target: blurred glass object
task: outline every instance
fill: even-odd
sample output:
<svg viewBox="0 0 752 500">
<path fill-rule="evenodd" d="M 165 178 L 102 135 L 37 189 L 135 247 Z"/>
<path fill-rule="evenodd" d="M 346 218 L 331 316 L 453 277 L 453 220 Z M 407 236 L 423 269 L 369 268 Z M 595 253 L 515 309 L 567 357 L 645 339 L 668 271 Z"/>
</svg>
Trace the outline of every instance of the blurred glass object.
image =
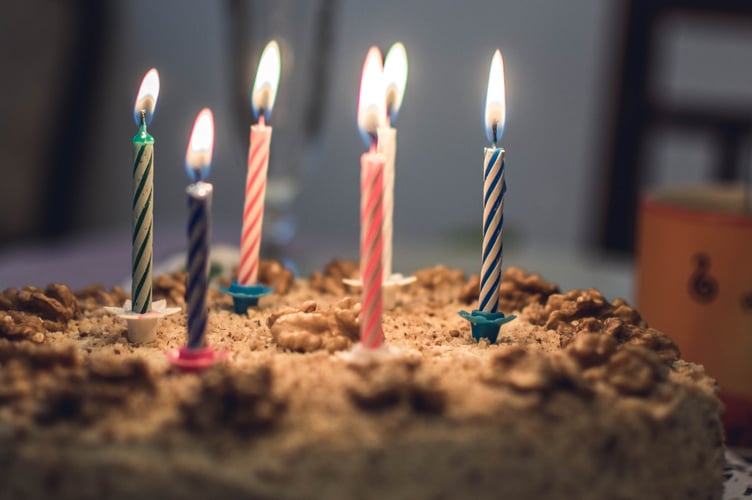
<svg viewBox="0 0 752 500">
<path fill-rule="evenodd" d="M 239 137 L 245 152 L 248 146 L 248 127 L 254 122 L 249 100 L 253 79 L 262 49 L 269 40 L 276 39 L 280 45 L 282 66 L 277 100 L 269 124 L 274 127 L 268 172 L 261 252 L 262 258 L 276 258 L 291 264 L 288 249 L 297 232 L 296 217 L 293 209 L 306 168 L 304 161 L 306 153 L 319 138 L 328 92 L 335 19 L 340 2 L 330 0 L 251 2 L 240 0 L 228 0 L 229 24 L 231 28 L 230 50 Z"/>
</svg>

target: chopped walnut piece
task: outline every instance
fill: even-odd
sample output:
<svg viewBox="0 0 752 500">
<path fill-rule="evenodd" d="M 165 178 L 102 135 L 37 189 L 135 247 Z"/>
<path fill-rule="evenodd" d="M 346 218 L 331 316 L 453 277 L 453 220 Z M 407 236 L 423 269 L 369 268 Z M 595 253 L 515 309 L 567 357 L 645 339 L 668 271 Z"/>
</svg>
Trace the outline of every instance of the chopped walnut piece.
<svg viewBox="0 0 752 500">
<path fill-rule="evenodd" d="M 310 278 L 310 286 L 319 292 L 337 295 L 343 294 L 346 288 L 342 280 L 346 278 L 356 278 L 359 274 L 358 262 L 356 262 L 339 259 L 333 259 L 325 268 L 324 272 L 313 272 Z"/>
<path fill-rule="evenodd" d="M 597 289 L 588 290 L 571 290 L 563 294 L 554 294 L 549 297 L 542 314 L 538 311 L 537 315 L 528 317 L 536 324 L 543 324 L 545 328 L 555 330 L 562 336 L 561 345 L 566 346 L 576 332 L 585 330 L 593 332 L 600 329 L 599 325 L 613 336 L 620 339 L 626 332 L 625 327 L 637 327 L 642 321 L 638 314 L 621 299 L 617 299 L 613 303 L 609 303 Z M 600 320 L 597 324 L 593 320 Z"/>
<path fill-rule="evenodd" d="M 608 318 L 603 321 L 604 328 L 604 332 L 612 337 L 617 340 L 622 341 L 627 336 L 628 332 L 628 328 L 621 319 L 617 318 Z"/>
<path fill-rule="evenodd" d="M 532 304 L 544 304 L 549 296 L 559 292 L 559 287 L 541 278 L 539 274 L 529 274 L 519 268 L 514 267 L 510 267 L 503 273 L 499 291 L 499 309 L 506 312 L 519 311 Z"/>
<path fill-rule="evenodd" d="M 416 282 L 411 288 L 413 293 L 420 294 L 428 297 L 429 301 L 436 304 L 443 304 L 458 301 L 463 293 L 458 293 L 458 289 L 465 283 L 465 274 L 462 270 L 456 269 L 450 269 L 444 266 L 439 265 L 434 267 L 420 270 L 415 273 Z M 476 297 L 470 301 L 477 299 L 477 295 Z"/>
<path fill-rule="evenodd" d="M 553 374 L 550 364 L 545 356 L 527 351 L 523 348 L 518 346 L 502 346 L 498 352 L 493 355 L 488 366 L 482 373 L 481 377 L 484 382 L 491 385 L 507 386 L 519 391 L 541 391 L 547 389 L 552 381 Z"/>
<path fill-rule="evenodd" d="M 19 294 L 18 300 L 20 309 L 26 312 L 39 315 L 40 318 L 63 322 L 73 317 L 74 311 L 67 308 L 57 300 L 44 294 L 42 291 L 34 291 L 22 290 Z"/>
<path fill-rule="evenodd" d="M 616 350 L 618 343 L 613 337 L 603 333 L 594 333 L 583 331 L 575 335 L 571 342 L 567 345 L 566 352 L 576 360 L 584 368 L 601 365 L 608 361 L 611 356 Z"/>
<path fill-rule="evenodd" d="M 157 299 L 162 298 L 166 299 L 167 303 L 171 305 L 183 305 L 185 302 L 185 293 L 186 273 L 182 271 L 177 271 L 170 274 L 161 274 L 156 277 L 153 282 L 153 296 Z"/>
<path fill-rule="evenodd" d="M 68 286 L 60 284 L 53 283 L 48 285 L 45 291 L 46 295 L 60 303 L 64 309 L 70 316 L 68 319 L 75 317 L 79 311 L 78 306 L 78 302 L 75 296 Z"/>
<path fill-rule="evenodd" d="M 610 304 L 614 307 L 613 315 L 620 319 L 626 324 L 635 325 L 639 325 L 642 321 L 641 315 L 622 298 L 617 298 Z"/>
<path fill-rule="evenodd" d="M 70 320 L 79 316 L 80 312 L 77 300 L 67 286 L 58 284 L 50 284 L 45 290 L 32 286 L 26 287 L 20 291 L 12 288 L 2 292 L 0 302 L 0 309 L 9 312 L 13 311 L 28 314 L 28 315 L 44 322 L 44 326 L 53 329 L 60 329 Z M 33 320 L 22 320 L 20 316 L 14 315 L 13 322 L 17 324 L 22 323 L 28 323 Z M 7 332 L 12 336 L 12 332 Z M 10 321 L 6 319 L 6 323 Z"/>
<path fill-rule="evenodd" d="M 281 295 L 287 294 L 294 283 L 294 275 L 292 271 L 286 268 L 279 262 L 275 260 L 261 260 L 259 264 L 258 279 L 263 284 L 274 288 L 274 292 Z"/>
<path fill-rule="evenodd" d="M 85 310 L 90 311 L 99 309 L 105 306 L 116 307 L 122 307 L 129 296 L 121 287 L 117 286 L 108 291 L 101 285 L 91 285 L 76 292 L 75 295 L 81 307 Z"/>
<path fill-rule="evenodd" d="M 268 317 L 267 322 L 268 327 L 272 328 L 276 321 L 283 316 L 297 313 L 301 312 L 306 313 L 310 313 L 316 311 L 317 307 L 318 307 L 316 302 L 312 300 L 308 300 L 310 301 L 305 301 L 302 305 L 296 308 L 294 307 L 288 307 L 274 312 Z"/>
<path fill-rule="evenodd" d="M 653 352 L 659 357 L 662 362 L 669 364 L 680 359 L 680 352 L 678 347 L 672 339 L 667 335 L 657 330 L 650 328 L 640 328 L 633 331 L 627 342 L 630 344 L 644 347 Z"/>
<path fill-rule="evenodd" d="M 452 286 L 457 286 L 465 281 L 465 274 L 462 270 L 456 269 L 450 269 L 442 265 L 435 266 L 435 267 L 423 269 L 416 271 L 415 275 L 418 285 L 429 290 L 435 290 L 442 287 Z"/>
<path fill-rule="evenodd" d="M 37 316 L 31 315 L 18 311 L 4 311 L 0 313 L 0 336 L 11 339 L 19 340 L 27 338 L 29 339 L 38 332 L 44 332 L 44 326 L 41 319 Z"/>
<path fill-rule="evenodd" d="M 360 324 L 359 317 L 361 305 L 352 297 L 347 297 L 334 304 L 332 307 L 336 329 L 342 333 L 344 337 L 354 340 L 358 339 L 360 334 Z"/>
<path fill-rule="evenodd" d="M 632 395 L 644 395 L 650 392 L 658 381 L 665 377 L 665 370 L 662 370 L 662 364 L 660 358 L 654 353 L 640 346 L 625 345 L 612 356 L 606 366 L 606 380 L 622 393 Z"/>
<path fill-rule="evenodd" d="M 288 308 L 272 313 L 266 322 L 270 328 L 274 342 L 281 347 L 300 352 L 311 352 L 322 348 L 331 352 L 346 349 L 359 338 L 359 325 L 358 318 L 360 311 L 360 304 L 351 298 L 346 298 L 323 310 L 319 310 L 316 303 L 312 301 L 307 301 L 298 308 Z"/>
<path fill-rule="evenodd" d="M 492 357 L 489 363 L 481 374 L 481 380 L 487 384 L 491 385 L 507 387 L 519 392 L 536 392 L 547 393 L 557 388 L 568 388 L 581 394 L 590 394 L 591 392 L 582 375 L 582 371 L 574 360 L 564 354 L 559 353 L 549 356 L 539 352 L 530 351 L 518 346 L 503 346 Z"/>
<path fill-rule="evenodd" d="M 16 302 L 17 304 L 18 290 L 15 288 L 9 288 L 0 293 L 0 310 L 12 310 L 17 309 Z"/>
</svg>

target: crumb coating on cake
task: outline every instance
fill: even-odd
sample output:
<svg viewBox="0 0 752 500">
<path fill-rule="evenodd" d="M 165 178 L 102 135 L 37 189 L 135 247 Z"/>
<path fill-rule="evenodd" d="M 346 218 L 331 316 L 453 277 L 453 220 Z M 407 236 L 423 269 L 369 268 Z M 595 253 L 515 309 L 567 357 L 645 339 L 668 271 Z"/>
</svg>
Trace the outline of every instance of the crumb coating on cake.
<svg viewBox="0 0 752 500">
<path fill-rule="evenodd" d="M 184 345 L 186 321 L 182 314 L 164 319 L 155 342 L 139 346 L 128 343 L 125 323 L 101 310 L 103 306 L 120 306 L 128 296 L 121 290 L 93 286 L 75 293 L 62 284 L 0 293 L 0 428 L 1 460 L 9 460 L 26 485 L 5 484 L 0 493 L 32 497 L 54 490 L 61 498 L 81 496 L 84 482 L 92 492 L 118 498 L 131 487 L 170 498 L 203 491 L 258 497 L 353 497 L 452 498 L 469 494 L 492 498 L 501 493 L 522 499 L 554 494 L 556 498 L 604 498 L 618 485 L 620 498 L 697 498 L 720 498 L 722 479 L 722 434 L 714 383 L 699 366 L 681 361 L 678 348 L 669 337 L 649 327 L 623 299 L 608 301 L 597 289 L 563 291 L 540 277 L 512 267 L 503 274 L 499 308 L 519 317 L 502 328 L 497 344 L 473 341 L 468 324 L 456 312 L 477 300 L 478 278 L 440 266 L 418 271 L 416 283 L 399 293 L 397 306 L 383 315 L 386 343 L 400 349 L 400 355 L 373 364 L 349 364 L 336 354 L 358 342 L 360 307 L 357 294 L 341 282 L 357 273 L 357 264 L 336 260 L 307 280 L 296 280 L 278 263 L 266 261 L 259 275 L 278 290 L 245 315 L 234 315 L 230 297 L 210 290 L 209 343 L 230 352 L 230 360 L 198 375 L 173 372 L 163 352 Z M 155 278 L 154 297 L 183 306 L 184 274 L 178 273 Z M 131 486 L 86 482 L 84 470 L 98 466 L 114 468 L 133 477 Z M 204 485 L 183 490 L 174 480 L 192 475 L 203 478 Z M 382 483 L 391 482 L 406 494 L 395 497 Z M 432 481 L 415 479 L 424 472 Z"/>
</svg>

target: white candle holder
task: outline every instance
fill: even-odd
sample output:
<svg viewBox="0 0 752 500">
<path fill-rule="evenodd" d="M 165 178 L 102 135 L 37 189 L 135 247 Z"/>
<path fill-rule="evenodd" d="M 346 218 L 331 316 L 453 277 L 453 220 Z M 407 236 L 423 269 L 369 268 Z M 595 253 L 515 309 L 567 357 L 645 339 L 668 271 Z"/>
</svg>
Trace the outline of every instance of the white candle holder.
<svg viewBox="0 0 752 500">
<path fill-rule="evenodd" d="M 367 366 L 374 364 L 396 359 L 403 357 L 404 351 L 398 348 L 383 343 L 377 348 L 368 348 L 359 342 L 353 346 L 350 350 L 339 352 L 338 357 L 350 365 Z"/>
<path fill-rule="evenodd" d="M 399 289 L 415 282 L 417 278 L 414 276 L 408 276 L 406 277 L 399 273 L 394 273 L 385 280 L 384 280 L 382 285 L 383 289 L 383 307 L 386 309 L 393 309 L 397 303 L 396 297 Z M 346 278 L 342 280 L 344 284 L 354 288 L 362 288 L 362 280 Z"/>
<path fill-rule="evenodd" d="M 118 317 L 126 320 L 128 327 L 128 338 L 130 342 L 137 344 L 147 343 L 155 340 L 160 319 L 180 311 L 181 307 L 166 307 L 166 300 L 160 300 L 152 303 L 152 310 L 146 313 L 136 313 L 131 310 L 132 306 L 131 300 L 127 300 L 122 307 L 104 307 L 106 311 L 117 315 Z"/>
</svg>

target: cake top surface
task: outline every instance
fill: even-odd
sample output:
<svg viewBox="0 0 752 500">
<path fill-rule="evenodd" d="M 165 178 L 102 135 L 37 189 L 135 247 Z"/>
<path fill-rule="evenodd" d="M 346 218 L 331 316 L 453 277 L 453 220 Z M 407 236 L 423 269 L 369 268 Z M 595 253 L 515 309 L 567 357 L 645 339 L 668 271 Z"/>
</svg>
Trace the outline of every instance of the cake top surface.
<svg viewBox="0 0 752 500">
<path fill-rule="evenodd" d="M 503 326 L 496 344 L 473 341 L 468 323 L 457 314 L 477 298 L 478 279 L 441 266 L 416 272 L 417 282 L 399 293 L 396 306 L 382 315 L 386 342 L 399 353 L 371 363 L 350 363 L 342 356 L 358 339 L 359 298 L 340 281 L 357 273 L 355 264 L 334 260 L 323 273 L 316 273 L 307 280 L 292 280 L 292 274 L 275 262 L 264 262 L 260 278 L 278 290 L 244 315 L 234 314 L 230 297 L 210 290 L 208 340 L 216 349 L 229 351 L 229 360 L 201 374 L 173 372 L 164 353 L 185 343 L 185 318 L 182 313 L 164 319 L 155 342 L 139 346 L 127 342 L 125 321 L 105 312 L 103 306 L 121 306 L 128 296 L 121 289 L 105 290 L 95 285 L 74 294 L 63 285 L 4 291 L 0 299 L 0 430 L 10 434 L 46 433 L 55 438 L 87 441 L 168 440 L 199 433 L 217 441 L 247 436 L 285 450 L 322 441 L 342 447 L 353 441 L 377 444 L 387 436 L 405 436 L 419 440 L 422 432 L 443 428 L 471 436 L 501 422 L 520 427 L 540 428 L 565 418 L 576 427 L 580 413 L 603 412 L 604 418 L 632 413 L 659 419 L 670 412 L 685 395 L 702 393 L 715 405 L 713 381 L 698 366 L 680 361 L 677 347 L 667 336 L 646 326 L 636 311 L 620 298 L 609 302 L 596 289 L 562 292 L 554 285 L 514 267 L 505 271 L 500 291 L 500 310 L 517 314 L 519 318 Z M 177 273 L 156 278 L 154 296 L 183 306 L 184 275 Z"/>
</svg>

